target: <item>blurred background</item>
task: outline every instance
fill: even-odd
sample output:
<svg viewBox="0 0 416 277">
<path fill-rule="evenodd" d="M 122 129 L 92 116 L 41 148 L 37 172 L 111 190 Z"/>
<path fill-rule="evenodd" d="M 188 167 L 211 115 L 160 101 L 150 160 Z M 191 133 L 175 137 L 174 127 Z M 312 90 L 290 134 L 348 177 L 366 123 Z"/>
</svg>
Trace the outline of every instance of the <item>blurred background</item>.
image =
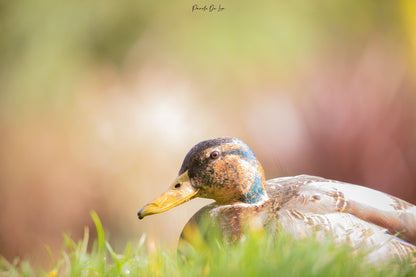
<svg viewBox="0 0 416 277">
<path fill-rule="evenodd" d="M 267 178 L 301 174 L 317 175 L 372 187 L 416 203 L 416 2 L 411 0 L 397 1 L 282 1 L 278 0 L 242 1 L 223 0 L 193 1 L 92 0 L 88 1 L 19 0 L 0 2 L 0 255 L 10 259 L 20 257 L 44 264 L 48 259 L 45 244 L 58 254 L 64 232 L 76 240 L 82 237 L 84 226 L 90 226 L 92 237 L 95 230 L 88 212 L 96 210 L 116 250 L 123 249 L 127 241 L 137 241 L 143 233 L 147 233 L 149 247 L 176 245 L 181 229 L 193 213 L 210 201 L 197 199 L 160 215 L 137 220 L 137 211 L 169 186 L 174 179 L 188 150 L 199 141 L 219 136 L 235 136 L 247 142 L 264 166 Z M 222 6 L 222 12 L 192 11 L 193 4 Z"/>
</svg>

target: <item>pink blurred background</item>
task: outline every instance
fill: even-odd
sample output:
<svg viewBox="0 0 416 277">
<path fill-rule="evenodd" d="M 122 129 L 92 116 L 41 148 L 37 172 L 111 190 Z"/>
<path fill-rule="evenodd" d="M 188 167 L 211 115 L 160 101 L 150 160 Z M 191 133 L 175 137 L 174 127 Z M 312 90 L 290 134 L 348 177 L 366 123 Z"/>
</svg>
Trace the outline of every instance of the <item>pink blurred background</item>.
<svg viewBox="0 0 416 277">
<path fill-rule="evenodd" d="M 416 70 L 416 5 L 411 0 L 394 2 L 350 1 L 311 3 L 264 0 L 260 3 L 213 1 L 226 9 L 220 13 L 191 12 L 194 2 L 156 3 L 126 1 L 106 3 L 100 1 L 56 3 L 51 0 L 41 0 L 36 5 L 19 1 L 3 4 L 0 22 L 6 34 L 0 38 L 0 197 L 0 255 L 10 259 L 20 257 L 43 263 L 48 262 L 47 244 L 57 254 L 61 246 L 63 233 L 69 233 L 76 241 L 82 237 L 84 226 L 94 229 L 89 212 L 94 209 L 100 217 L 111 242 L 119 252 L 128 241 L 137 241 L 143 233 L 147 233 L 149 248 L 160 245 L 175 245 L 182 227 L 195 211 L 210 201 L 197 199 L 165 213 L 138 221 L 136 212 L 145 204 L 166 189 L 174 179 L 188 150 L 199 141 L 219 136 L 234 136 L 246 141 L 263 164 L 267 178 L 304 174 L 316 175 L 368 186 L 416 203 Z"/>
</svg>

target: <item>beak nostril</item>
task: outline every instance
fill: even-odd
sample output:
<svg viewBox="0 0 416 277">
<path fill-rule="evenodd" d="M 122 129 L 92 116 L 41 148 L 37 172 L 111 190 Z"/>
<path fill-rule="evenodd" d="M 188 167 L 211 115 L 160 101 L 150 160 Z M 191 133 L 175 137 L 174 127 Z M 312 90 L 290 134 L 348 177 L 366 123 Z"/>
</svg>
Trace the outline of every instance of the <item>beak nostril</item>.
<svg viewBox="0 0 416 277">
<path fill-rule="evenodd" d="M 182 186 L 180 185 L 182 184 L 178 183 L 176 184 L 175 184 L 174 188 L 180 188 Z"/>
</svg>

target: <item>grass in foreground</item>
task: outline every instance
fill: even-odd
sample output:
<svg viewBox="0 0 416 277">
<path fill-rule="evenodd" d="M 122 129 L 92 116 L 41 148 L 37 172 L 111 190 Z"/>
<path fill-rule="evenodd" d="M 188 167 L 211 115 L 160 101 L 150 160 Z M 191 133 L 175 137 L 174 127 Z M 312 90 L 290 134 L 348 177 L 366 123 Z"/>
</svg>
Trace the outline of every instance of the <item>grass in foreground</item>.
<svg viewBox="0 0 416 277">
<path fill-rule="evenodd" d="M 97 214 L 93 211 L 91 215 L 97 230 L 97 237 L 90 252 L 87 248 L 89 237 L 87 229 L 82 240 L 77 243 L 67 236 L 64 237 L 64 244 L 59 259 L 55 259 L 51 253 L 52 265 L 49 269 L 36 269 L 27 261 L 11 263 L 0 257 L 0 276 L 233 276 L 355 276 L 415 276 L 416 272 L 409 265 L 381 265 L 376 267 L 363 262 L 363 256 L 353 255 L 352 250 L 346 247 L 336 246 L 332 241 L 320 242 L 312 239 L 295 240 L 283 233 L 272 239 L 256 234 L 249 234 L 244 242 L 231 246 L 222 244 L 217 241 L 200 249 L 186 261 L 182 261 L 177 258 L 176 249 L 160 249 L 153 254 L 147 254 L 144 246 L 145 235 L 134 249 L 129 243 L 122 254 L 115 253 L 110 245 L 105 239 L 103 228 Z"/>
</svg>

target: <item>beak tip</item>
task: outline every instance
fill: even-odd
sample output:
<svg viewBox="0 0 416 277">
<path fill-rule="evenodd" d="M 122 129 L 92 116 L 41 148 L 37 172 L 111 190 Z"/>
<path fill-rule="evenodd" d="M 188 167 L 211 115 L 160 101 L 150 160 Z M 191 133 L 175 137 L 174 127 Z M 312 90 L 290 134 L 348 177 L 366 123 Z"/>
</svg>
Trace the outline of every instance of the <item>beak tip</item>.
<svg viewBox="0 0 416 277">
<path fill-rule="evenodd" d="M 143 209 L 141 209 L 137 214 L 137 215 L 140 220 L 144 218 L 144 216 L 142 214 Z"/>
</svg>

